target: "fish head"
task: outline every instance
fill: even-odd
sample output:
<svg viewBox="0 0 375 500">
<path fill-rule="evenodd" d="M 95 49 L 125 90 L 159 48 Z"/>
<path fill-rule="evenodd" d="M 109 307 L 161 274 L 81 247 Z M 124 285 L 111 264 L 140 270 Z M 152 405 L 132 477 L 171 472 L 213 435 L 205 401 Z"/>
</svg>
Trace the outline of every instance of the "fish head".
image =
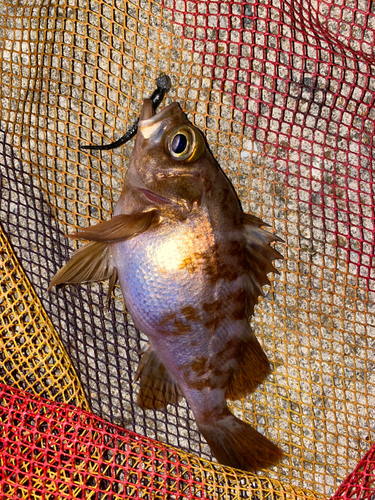
<svg viewBox="0 0 375 500">
<path fill-rule="evenodd" d="M 205 193 L 209 187 L 210 170 L 218 168 L 205 143 L 203 136 L 199 130 L 190 123 L 177 102 L 172 103 L 156 114 L 154 112 L 151 99 L 145 99 L 139 121 L 135 145 L 131 156 L 126 179 L 131 186 L 140 190 L 147 201 L 159 205 L 171 205 L 181 207 L 190 211 L 195 204 L 200 205 Z"/>
</svg>

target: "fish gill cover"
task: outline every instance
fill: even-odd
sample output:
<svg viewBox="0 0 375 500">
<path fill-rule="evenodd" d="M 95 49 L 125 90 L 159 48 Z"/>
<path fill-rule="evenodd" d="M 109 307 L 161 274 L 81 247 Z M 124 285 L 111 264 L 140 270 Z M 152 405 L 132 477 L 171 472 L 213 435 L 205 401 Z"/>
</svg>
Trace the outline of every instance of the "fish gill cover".
<svg viewBox="0 0 375 500">
<path fill-rule="evenodd" d="M 90 409 L 101 418 L 164 443 L 167 451 L 172 445 L 209 461 L 211 455 L 184 400 L 164 411 L 142 411 L 136 404 L 138 388 L 133 379 L 145 339 L 136 332 L 125 312 L 119 288 L 109 312 L 104 309 L 106 287 L 101 285 L 81 286 L 47 294 L 48 281 L 76 247 L 63 234 L 110 218 L 119 194 L 133 143 L 111 152 L 81 152 L 80 144 L 111 142 L 121 137 L 140 112 L 141 100 L 153 93 L 156 77 L 166 72 L 173 82 L 163 104 L 177 100 L 192 122 L 203 131 L 211 150 L 237 190 L 244 210 L 262 218 L 286 243 L 277 247 L 286 258 L 276 263 L 281 274 L 273 278 L 253 317 L 253 327 L 275 371 L 252 397 L 232 403 L 232 411 L 279 444 L 286 454 L 281 465 L 257 476 L 236 473 L 234 490 L 230 472 L 207 473 L 214 465 L 198 462 L 208 490 L 198 494 L 209 498 L 250 497 L 330 497 L 341 483 L 337 498 L 371 498 L 374 463 L 369 449 L 374 441 L 374 201 L 373 197 L 374 83 L 373 76 L 375 20 L 373 2 L 278 1 L 263 2 L 187 2 L 1 2 L 1 125 L 2 129 L 1 222 L 3 230 L 1 320 L 3 326 L 0 375 L 3 382 L 57 401 L 86 406 L 82 386 Z M 108 498 L 116 493 L 111 484 L 100 482 L 88 493 L 90 473 L 104 474 L 89 458 L 81 460 L 70 446 L 72 460 L 61 457 L 57 470 L 47 468 L 52 453 L 27 454 L 22 446 L 13 446 L 20 434 L 13 434 L 2 424 L 2 447 L 18 464 L 0 456 L 3 496 L 81 498 L 82 489 L 60 490 L 59 482 L 68 462 L 86 479 L 86 498 Z M 133 497 L 168 497 L 165 488 L 172 475 L 148 463 L 146 452 L 136 466 L 138 485 L 142 481 L 139 471 L 150 466 L 160 481 L 131 492 Z M 21 432 L 39 440 L 34 417 L 27 421 L 17 420 Z M 30 397 L 8 389 L 26 416 Z M 14 410 L 1 398 L 5 416 Z M 58 432 L 51 423 L 46 436 Z M 188 466 L 189 481 L 195 475 Z M 341 484 L 354 469 L 347 483 Z"/>
</svg>

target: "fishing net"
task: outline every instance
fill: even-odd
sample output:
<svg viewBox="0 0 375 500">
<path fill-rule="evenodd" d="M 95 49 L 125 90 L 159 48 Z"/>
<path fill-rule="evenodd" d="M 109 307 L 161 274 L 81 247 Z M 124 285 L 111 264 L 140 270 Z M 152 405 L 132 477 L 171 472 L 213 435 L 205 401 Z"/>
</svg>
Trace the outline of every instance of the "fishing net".
<svg viewBox="0 0 375 500">
<path fill-rule="evenodd" d="M 375 118 L 374 95 L 375 2 L 356 0 L 289 0 L 219 1 L 157 0 L 50 0 L 0 0 L 0 33 L 1 95 L 0 164 L 1 280 L 0 303 L 0 493 L 2 499 L 119 498 L 247 498 L 258 499 L 299 498 L 374 499 L 375 377 L 374 175 L 372 162 Z M 134 141 L 110 152 L 82 152 L 79 145 L 108 143 L 120 137 L 139 115 L 142 99 L 152 94 L 158 75 L 165 72 L 173 82 L 163 104 L 178 101 L 190 120 L 204 132 L 211 150 L 237 190 L 244 210 L 262 218 L 285 241 L 275 246 L 286 258 L 275 262 L 280 274 L 273 277 L 256 309 L 252 324 L 274 371 L 251 397 L 230 403 L 232 411 L 278 444 L 285 454 L 280 465 L 253 475 L 218 466 L 199 432 L 185 400 L 162 411 L 142 410 L 135 404 L 139 386 L 133 379 L 146 337 L 135 329 L 124 307 L 120 289 L 116 287 L 112 304 L 105 309 L 106 283 L 66 287 L 47 292 L 49 281 L 78 245 L 63 235 L 111 217 Z"/>
</svg>

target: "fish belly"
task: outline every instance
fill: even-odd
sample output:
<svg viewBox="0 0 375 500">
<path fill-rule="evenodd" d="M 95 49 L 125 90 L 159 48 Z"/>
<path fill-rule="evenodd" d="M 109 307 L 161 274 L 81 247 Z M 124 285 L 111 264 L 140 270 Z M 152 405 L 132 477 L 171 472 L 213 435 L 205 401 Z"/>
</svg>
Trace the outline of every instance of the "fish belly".
<svg viewBox="0 0 375 500">
<path fill-rule="evenodd" d="M 216 368 L 216 360 L 225 364 L 226 379 L 235 363 L 234 354 L 236 345 L 245 327 L 244 320 L 231 321 L 229 312 L 225 309 L 231 307 L 229 298 L 240 285 L 241 277 L 228 283 L 224 280 L 212 279 L 212 269 L 215 265 L 215 238 L 207 216 L 203 214 L 182 222 L 167 224 L 115 245 L 114 258 L 125 302 L 137 328 L 147 335 L 151 344 L 177 382 L 184 387 L 189 381 L 189 367 L 193 366 L 191 390 L 195 391 L 195 379 L 211 379 Z M 221 361 L 220 356 L 226 357 Z"/>
<path fill-rule="evenodd" d="M 184 318 L 182 311 L 188 311 L 192 307 L 196 307 L 201 301 L 204 294 L 211 294 L 202 271 L 204 256 L 210 254 L 214 239 L 210 226 L 204 218 L 197 217 L 186 221 L 167 224 L 163 224 L 155 230 L 148 231 L 133 238 L 114 245 L 114 260 L 117 270 L 121 287 L 127 307 L 137 327 L 151 338 L 161 332 L 166 333 L 174 331 L 179 327 L 182 332 L 191 327 L 192 318 Z"/>
</svg>

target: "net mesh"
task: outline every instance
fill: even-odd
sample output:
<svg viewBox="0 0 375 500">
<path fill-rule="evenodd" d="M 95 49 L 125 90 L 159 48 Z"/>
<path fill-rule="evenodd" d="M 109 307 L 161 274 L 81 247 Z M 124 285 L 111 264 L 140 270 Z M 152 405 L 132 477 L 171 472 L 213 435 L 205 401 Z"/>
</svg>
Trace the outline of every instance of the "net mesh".
<svg viewBox="0 0 375 500">
<path fill-rule="evenodd" d="M 3 232 L 0 230 L 0 245 L 1 267 L 0 283 L 1 297 L 0 309 L 1 313 L 0 336 L 0 381 L 16 388 L 21 388 L 42 396 L 76 405 L 88 410 L 88 405 L 83 390 L 68 356 L 58 336 L 13 253 Z"/>
<path fill-rule="evenodd" d="M 206 461 L 117 427 L 91 414 L 76 408 L 46 400 L 0 384 L 0 442 L 2 449 L 0 463 L 2 478 L 0 489 L 4 499 L 25 498 L 83 498 L 87 499 L 166 498 L 219 499 L 226 498 L 254 498 L 261 491 L 264 498 L 272 500 L 301 498 L 308 499 L 323 498 L 296 488 L 282 485 L 279 481 L 262 479 L 250 474 L 246 476 L 233 470 Z"/>
<path fill-rule="evenodd" d="M 25 289 L 44 310 L 58 333 L 79 378 L 66 364 L 57 378 L 39 377 L 36 363 L 29 365 L 21 347 L 15 360 L 16 380 L 3 368 L 1 381 L 46 397 L 84 405 L 78 379 L 82 382 L 90 409 L 99 416 L 142 435 L 182 449 L 209 461 L 212 457 L 184 401 L 161 412 L 142 411 L 135 404 L 138 386 L 133 380 L 145 336 L 136 331 L 126 313 L 118 287 L 110 310 L 104 310 L 106 285 L 66 287 L 47 294 L 48 281 L 73 251 L 74 243 L 63 238 L 64 232 L 111 218 L 133 143 L 112 152 L 82 153 L 80 143 L 102 144 L 119 138 L 139 114 L 142 98 L 151 95 L 159 72 L 167 72 L 173 84 L 164 102 L 178 101 L 191 119 L 204 133 L 212 151 L 237 190 L 244 209 L 262 218 L 286 242 L 276 246 L 286 259 L 276 263 L 281 275 L 274 276 L 254 315 L 253 326 L 274 368 L 273 375 L 248 399 L 231 403 L 234 413 L 280 444 L 286 455 L 280 465 L 257 476 L 277 480 L 294 495 L 332 495 L 374 442 L 375 377 L 374 372 L 374 190 L 372 162 L 375 120 L 373 62 L 375 24 L 374 3 L 357 0 L 318 1 L 142 1 L 2 1 L 0 22 L 1 104 L 1 222 L 12 249 L 4 242 L 17 273 L 1 268 L 7 288 L 14 289 L 22 268 L 27 276 Z M 371 453 L 352 479 L 361 485 L 361 477 L 368 477 L 374 466 Z M 33 345 L 40 323 L 29 331 L 26 323 L 18 329 L 20 342 L 29 337 Z M 2 342 L 2 360 L 11 357 L 14 343 Z M 1 320 L 5 323 L 8 313 L 23 320 L 22 312 L 15 308 L 5 314 L 2 298 Z M 31 382 L 25 386 L 23 367 L 32 370 Z M 56 361 L 65 352 L 53 334 L 58 350 Z M 371 495 L 364 485 L 355 495 Z M 259 482 L 258 498 L 268 496 Z M 199 460 L 203 472 L 214 466 Z M 227 481 L 227 472 L 220 473 L 220 481 Z M 239 485 L 248 478 L 236 475 Z"/>
<path fill-rule="evenodd" d="M 373 500 L 375 487 L 374 463 L 375 459 L 375 447 L 373 447 L 363 458 L 358 464 L 354 471 L 348 477 L 338 489 L 332 498 L 333 500 L 358 499 Z"/>
</svg>

